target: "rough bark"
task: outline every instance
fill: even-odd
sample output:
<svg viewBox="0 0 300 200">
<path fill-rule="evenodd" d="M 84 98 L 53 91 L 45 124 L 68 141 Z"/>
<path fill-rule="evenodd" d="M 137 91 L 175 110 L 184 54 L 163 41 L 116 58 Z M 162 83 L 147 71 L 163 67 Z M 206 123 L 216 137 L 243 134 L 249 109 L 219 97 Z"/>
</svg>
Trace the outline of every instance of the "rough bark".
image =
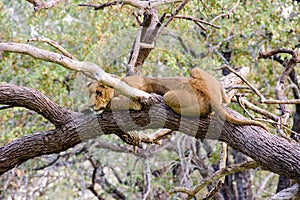
<svg viewBox="0 0 300 200">
<path fill-rule="evenodd" d="M 249 170 L 246 171 L 236 172 L 234 175 L 236 181 L 236 185 L 238 194 L 238 200 L 252 200 L 253 198 L 253 196 L 251 186 L 251 181 L 250 177 L 251 175 Z M 240 163 L 246 161 L 247 161 L 247 157 L 244 155 L 238 152 L 235 156 L 235 158 L 234 162 L 236 163 Z"/>
<path fill-rule="evenodd" d="M 23 107 L 33 110 L 41 114 L 56 125 L 56 129 L 39 133 L 35 133 L 15 140 L 0 148 L 0 175 L 25 161 L 45 154 L 58 153 L 74 146 L 82 141 L 104 134 L 121 134 L 125 131 L 159 128 L 166 128 L 174 130 L 178 130 L 185 134 L 199 138 L 207 138 L 220 140 L 225 142 L 239 151 L 249 156 L 262 165 L 262 167 L 276 173 L 296 180 L 300 183 L 300 145 L 296 143 L 290 142 L 283 138 L 271 134 L 259 127 L 251 126 L 235 126 L 223 121 L 213 115 L 204 119 L 180 117 L 171 110 L 163 103 L 156 104 L 149 108 L 141 111 L 121 111 L 105 112 L 101 115 L 87 114 L 81 114 L 64 109 L 52 102 L 42 103 L 47 98 L 42 94 L 37 91 L 22 87 L 4 84 L 0 84 L 0 104 L 6 104 Z M 229 111 L 236 116 L 240 115 Z"/>
</svg>

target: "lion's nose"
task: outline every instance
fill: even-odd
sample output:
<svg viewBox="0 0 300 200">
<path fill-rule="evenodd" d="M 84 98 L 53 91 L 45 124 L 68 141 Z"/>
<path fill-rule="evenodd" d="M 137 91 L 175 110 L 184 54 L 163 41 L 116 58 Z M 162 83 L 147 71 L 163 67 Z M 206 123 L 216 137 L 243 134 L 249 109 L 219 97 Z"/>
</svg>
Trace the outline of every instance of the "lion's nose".
<svg viewBox="0 0 300 200">
<path fill-rule="evenodd" d="M 99 110 L 104 110 L 106 108 L 104 107 L 100 107 Z"/>
</svg>

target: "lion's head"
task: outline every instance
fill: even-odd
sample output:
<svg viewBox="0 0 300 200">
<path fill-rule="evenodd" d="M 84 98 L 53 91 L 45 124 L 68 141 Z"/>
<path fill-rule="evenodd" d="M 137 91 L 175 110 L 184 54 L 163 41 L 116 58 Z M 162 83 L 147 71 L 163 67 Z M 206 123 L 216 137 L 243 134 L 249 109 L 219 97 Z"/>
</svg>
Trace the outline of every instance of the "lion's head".
<svg viewBox="0 0 300 200">
<path fill-rule="evenodd" d="M 93 110 L 97 112 L 100 112 L 104 110 L 107 106 L 114 95 L 114 89 L 107 86 L 105 86 L 99 82 L 93 82 L 88 85 L 88 89 L 90 98 L 90 105 L 93 106 Z"/>
</svg>

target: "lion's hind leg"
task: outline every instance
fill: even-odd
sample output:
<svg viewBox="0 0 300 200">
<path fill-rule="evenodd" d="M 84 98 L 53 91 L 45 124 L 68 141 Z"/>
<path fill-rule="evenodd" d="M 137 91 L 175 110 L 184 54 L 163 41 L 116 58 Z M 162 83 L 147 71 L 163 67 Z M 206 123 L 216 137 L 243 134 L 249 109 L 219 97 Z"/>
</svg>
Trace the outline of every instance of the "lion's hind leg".
<svg viewBox="0 0 300 200">
<path fill-rule="evenodd" d="M 176 113 L 185 116 L 202 116 L 207 115 L 208 112 L 206 106 L 202 105 L 204 103 L 201 96 L 199 100 L 199 98 L 194 92 L 187 90 L 173 90 L 168 92 L 164 95 L 164 97 L 165 103 Z"/>
</svg>

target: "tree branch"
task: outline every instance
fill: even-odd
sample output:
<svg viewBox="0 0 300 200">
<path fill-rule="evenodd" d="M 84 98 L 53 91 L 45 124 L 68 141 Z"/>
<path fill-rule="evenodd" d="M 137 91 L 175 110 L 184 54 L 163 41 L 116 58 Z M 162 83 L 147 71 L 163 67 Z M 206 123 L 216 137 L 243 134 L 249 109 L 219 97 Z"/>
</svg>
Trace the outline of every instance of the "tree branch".
<svg viewBox="0 0 300 200">
<path fill-rule="evenodd" d="M 140 130 L 160 128 L 165 128 L 182 132 L 190 136 L 198 138 L 205 138 L 223 141 L 234 148 L 252 158 L 265 168 L 300 182 L 300 145 L 296 143 L 290 142 L 280 137 L 270 134 L 262 128 L 254 126 L 238 126 L 224 122 L 214 115 L 202 119 L 179 116 L 175 113 L 163 103 L 153 105 L 150 110 L 146 109 L 139 111 L 124 111 L 104 112 L 100 115 L 88 114 L 82 114 L 70 111 L 67 111 L 67 115 L 63 115 L 62 108 L 57 106 L 53 108 L 49 108 L 44 111 L 52 110 L 49 119 L 53 116 L 63 117 L 63 118 L 52 120 L 59 124 L 55 130 L 34 133 L 15 140 L 0 148 L 0 175 L 20 164 L 30 159 L 43 155 L 61 152 L 70 148 L 83 141 L 100 136 L 103 134 L 114 134 L 119 135 L 132 130 Z M 0 87 L 0 104 L 10 105 L 12 100 L 16 105 L 30 108 L 38 108 L 38 106 L 44 98 L 42 94 L 38 93 L 34 90 L 23 87 L 1 84 Z M 14 95 L 9 98 L 2 98 L 8 94 L 9 86 Z M 228 110 L 233 116 L 240 117 L 240 115 L 235 112 Z M 32 102 L 28 106 L 28 101 Z M 35 97 L 30 99 L 33 95 Z"/>
<path fill-rule="evenodd" d="M 53 0 L 46 2 L 44 2 L 40 0 L 25 0 L 28 2 L 32 4 L 33 4 L 34 8 L 34 11 L 37 12 L 43 9 L 48 9 L 55 6 L 56 5 L 63 1 L 64 0 Z"/>
<path fill-rule="evenodd" d="M 105 72 L 97 65 L 89 62 L 79 61 L 69 58 L 61 54 L 56 53 L 37 48 L 33 46 L 28 44 L 16 43 L 0 43 L 0 51 L 7 52 L 11 52 L 24 54 L 32 56 L 34 58 L 58 64 L 68 69 L 89 73 L 92 77 L 106 85 L 110 86 L 114 88 L 121 93 L 127 96 L 137 99 L 143 97 L 148 99 L 151 95 L 145 92 L 129 86 L 120 80 L 111 76 Z"/>
<path fill-rule="evenodd" d="M 173 3 L 180 2 L 182 2 L 182 0 L 161 0 L 153 2 L 149 1 L 130 0 L 129 0 L 118 0 L 116 1 L 104 3 L 100 5 L 92 4 L 80 4 L 77 6 L 83 6 L 94 7 L 95 10 L 103 9 L 106 7 L 119 4 L 126 5 L 142 9 L 150 9 L 161 5 Z"/>
<path fill-rule="evenodd" d="M 233 164 L 229 166 L 222 168 L 212 175 L 202 180 L 194 189 L 190 189 L 183 187 L 177 187 L 172 190 L 172 192 L 182 192 L 188 194 L 189 196 L 193 196 L 206 186 L 209 184 L 214 182 L 215 181 L 216 181 L 222 177 L 226 176 L 226 175 L 234 173 L 239 171 L 251 169 L 255 168 L 259 166 L 259 164 L 253 161 L 248 161 L 241 163 L 237 164 Z"/>
</svg>

